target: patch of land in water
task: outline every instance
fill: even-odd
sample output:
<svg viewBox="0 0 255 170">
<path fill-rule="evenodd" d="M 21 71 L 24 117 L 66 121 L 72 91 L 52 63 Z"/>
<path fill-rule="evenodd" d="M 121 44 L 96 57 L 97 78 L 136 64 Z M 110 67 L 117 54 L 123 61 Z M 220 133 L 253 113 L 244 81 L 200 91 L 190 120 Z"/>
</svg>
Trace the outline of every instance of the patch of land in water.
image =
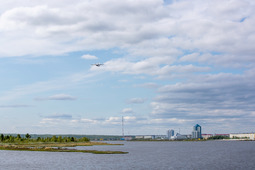
<svg viewBox="0 0 255 170">
<path fill-rule="evenodd" d="M 129 152 L 117 151 L 107 151 L 89 150 L 81 150 L 65 148 L 66 147 L 84 146 L 103 145 L 123 145 L 121 144 L 112 144 L 100 142 L 77 142 L 59 143 L 55 143 L 57 142 L 51 143 L 44 143 L 36 142 L 34 143 L 1 143 L 0 146 L 0 150 L 6 150 L 25 151 L 37 151 L 56 152 L 81 152 L 85 153 L 102 154 L 126 154 Z"/>
</svg>

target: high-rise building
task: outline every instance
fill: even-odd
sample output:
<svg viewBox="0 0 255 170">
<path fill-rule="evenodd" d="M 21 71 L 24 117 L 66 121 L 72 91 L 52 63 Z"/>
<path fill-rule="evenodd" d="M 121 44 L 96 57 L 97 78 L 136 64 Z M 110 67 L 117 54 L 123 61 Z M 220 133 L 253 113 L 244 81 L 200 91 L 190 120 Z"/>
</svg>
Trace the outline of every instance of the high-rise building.
<svg viewBox="0 0 255 170">
<path fill-rule="evenodd" d="M 201 131 L 201 126 L 197 124 L 193 127 L 192 136 L 192 138 L 199 139 L 197 138 L 202 138 Z"/>
<path fill-rule="evenodd" d="M 171 139 L 172 136 L 174 136 L 174 130 L 172 129 L 167 131 L 167 135 L 168 139 Z"/>
</svg>

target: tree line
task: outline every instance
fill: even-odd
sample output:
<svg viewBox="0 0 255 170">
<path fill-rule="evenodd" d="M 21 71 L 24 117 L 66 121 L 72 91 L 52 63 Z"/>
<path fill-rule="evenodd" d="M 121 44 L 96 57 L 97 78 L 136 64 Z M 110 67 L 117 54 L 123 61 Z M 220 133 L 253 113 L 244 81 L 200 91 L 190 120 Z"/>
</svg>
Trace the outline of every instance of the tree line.
<svg viewBox="0 0 255 170">
<path fill-rule="evenodd" d="M 208 140 L 212 140 L 223 139 L 230 139 L 228 136 L 218 135 L 210 137 L 209 136 Z"/>
<path fill-rule="evenodd" d="M 83 137 L 79 138 L 73 137 L 69 137 L 55 136 L 55 135 L 51 137 L 38 137 L 34 139 L 32 139 L 30 134 L 27 133 L 24 137 L 20 137 L 22 136 L 19 134 L 15 135 L 17 136 L 7 135 L 1 134 L 0 137 L 0 142 L 5 143 L 23 142 L 56 142 L 60 143 L 75 142 L 89 142 L 90 140 L 89 138 Z"/>
</svg>

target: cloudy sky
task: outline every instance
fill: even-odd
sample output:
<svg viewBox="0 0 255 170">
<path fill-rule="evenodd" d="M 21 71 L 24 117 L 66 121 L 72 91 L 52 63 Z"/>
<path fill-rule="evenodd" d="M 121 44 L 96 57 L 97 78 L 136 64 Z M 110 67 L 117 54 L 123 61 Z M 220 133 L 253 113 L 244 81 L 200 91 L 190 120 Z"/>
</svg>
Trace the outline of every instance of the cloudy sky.
<svg viewBox="0 0 255 170">
<path fill-rule="evenodd" d="M 74 0 L 43 0 L 0 0 L 0 117 L 0 133 L 102 134 L 108 134 L 121 135 L 121 117 L 124 116 L 125 135 L 148 134 L 166 134 L 167 129 L 173 129 L 185 134 L 191 133 L 193 126 L 198 123 L 203 127 L 203 133 L 226 133 L 255 131 L 255 28 L 255 2 L 251 0 L 165 0 Z M 104 63 L 101 67 L 94 66 L 93 63 Z"/>
</svg>

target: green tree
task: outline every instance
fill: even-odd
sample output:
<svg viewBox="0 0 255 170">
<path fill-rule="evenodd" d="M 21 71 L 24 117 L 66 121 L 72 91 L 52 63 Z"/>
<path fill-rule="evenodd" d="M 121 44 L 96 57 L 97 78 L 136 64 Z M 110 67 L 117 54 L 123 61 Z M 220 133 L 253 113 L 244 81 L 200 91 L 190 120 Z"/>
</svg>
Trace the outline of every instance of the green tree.
<svg viewBox="0 0 255 170">
<path fill-rule="evenodd" d="M 4 140 L 9 140 L 10 136 L 8 135 L 7 134 L 4 138 Z"/>
<path fill-rule="evenodd" d="M 64 137 L 63 140 L 64 142 L 68 142 L 68 137 Z"/>
<path fill-rule="evenodd" d="M 78 140 L 81 142 L 89 142 L 91 140 L 85 137 L 83 137 Z"/>
<path fill-rule="evenodd" d="M 9 142 L 14 142 L 15 137 L 14 139 L 14 137 L 10 135 L 9 140 Z"/>
<path fill-rule="evenodd" d="M 4 141 L 4 135 L 2 133 L 0 136 L 0 140 L 3 141 Z"/>
<path fill-rule="evenodd" d="M 54 136 L 52 136 L 51 141 L 53 142 L 57 142 L 57 138 L 54 134 Z"/>
<path fill-rule="evenodd" d="M 38 142 L 42 141 L 41 137 L 38 137 L 37 140 Z"/>
<path fill-rule="evenodd" d="M 58 136 L 58 137 L 57 141 L 61 143 L 63 139 L 62 140 L 62 136 Z"/>
<path fill-rule="evenodd" d="M 229 139 L 229 137 L 220 135 L 216 135 L 216 136 L 209 137 L 208 139 L 210 140 L 210 139 L 214 140 L 221 139 Z"/>
<path fill-rule="evenodd" d="M 18 133 L 16 138 L 18 139 L 21 139 L 21 135 L 19 134 Z"/>
<path fill-rule="evenodd" d="M 31 138 L 31 134 L 30 136 L 28 132 L 25 136 L 28 140 L 29 139 Z"/>
</svg>

